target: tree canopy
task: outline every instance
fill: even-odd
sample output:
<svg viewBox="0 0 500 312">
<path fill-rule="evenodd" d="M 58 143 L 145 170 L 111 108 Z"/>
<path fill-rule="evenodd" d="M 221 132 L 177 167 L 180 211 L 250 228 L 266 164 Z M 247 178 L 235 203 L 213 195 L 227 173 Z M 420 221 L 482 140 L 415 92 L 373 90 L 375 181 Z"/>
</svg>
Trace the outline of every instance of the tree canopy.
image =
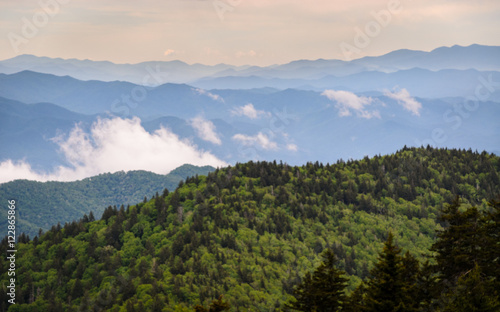
<svg viewBox="0 0 500 312">
<path fill-rule="evenodd" d="M 114 311 L 193 311 L 195 306 L 208 307 L 222 296 L 232 311 L 280 311 L 295 299 L 300 299 L 300 284 L 306 295 L 308 287 L 314 287 L 327 296 L 312 300 L 318 306 L 330 298 L 345 310 L 356 305 L 370 310 L 383 305 L 389 309 L 450 310 L 462 303 L 452 294 L 465 294 L 459 300 L 483 300 L 485 307 L 495 307 L 498 295 L 492 290 L 498 289 L 498 201 L 487 202 L 499 193 L 498 174 L 500 170 L 499 158 L 491 153 L 427 148 L 406 148 L 394 154 L 358 160 L 339 161 L 334 164 L 309 163 L 302 166 L 293 166 L 280 162 L 250 162 L 216 170 L 206 175 L 187 178 L 174 190 L 159 193 L 133 206 L 107 206 L 99 220 L 86 214 L 79 220 L 55 225 L 33 238 L 21 235 L 16 246 L 16 305 L 7 306 L 6 289 L 1 294 L 0 309 L 12 311 L 76 311 L 88 309 Z M 7 245 L 5 239 L 0 245 L 2 279 L 7 280 Z M 394 280 L 393 293 L 383 293 L 384 277 Z M 468 295 L 471 283 L 477 286 L 479 296 Z M 458 205 L 454 204 L 455 195 L 461 196 Z"/>
</svg>

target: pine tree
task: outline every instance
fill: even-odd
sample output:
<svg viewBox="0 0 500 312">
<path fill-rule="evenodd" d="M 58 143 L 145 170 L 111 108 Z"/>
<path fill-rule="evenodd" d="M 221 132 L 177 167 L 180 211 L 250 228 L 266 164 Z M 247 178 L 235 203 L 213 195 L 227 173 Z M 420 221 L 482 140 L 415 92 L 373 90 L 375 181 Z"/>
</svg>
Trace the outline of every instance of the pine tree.
<svg viewBox="0 0 500 312">
<path fill-rule="evenodd" d="M 386 312 L 399 311 L 414 311 L 417 304 L 411 295 L 414 291 L 413 285 L 418 269 L 419 264 L 409 253 L 403 258 L 401 255 L 401 249 L 393 243 L 393 235 L 390 231 L 387 240 L 375 266 L 370 273 L 371 277 L 365 284 L 364 296 L 361 303 L 362 307 L 362 311 L 382 311 Z"/>
<path fill-rule="evenodd" d="M 460 209 L 460 201 L 457 196 L 454 201 L 443 210 L 441 216 L 439 217 L 440 221 L 445 222 L 446 226 L 444 230 L 438 233 L 438 239 L 432 246 L 431 251 L 437 252 L 436 259 L 437 263 L 436 267 L 436 271 L 440 272 L 443 282 L 447 285 L 454 285 L 459 277 L 474 267 L 474 263 L 481 260 L 481 253 L 485 250 L 481 250 L 480 242 L 482 242 L 480 229 L 482 221 L 480 213 L 476 207 L 469 208 L 463 212 Z"/>
<path fill-rule="evenodd" d="M 449 206 L 444 209 L 440 219 L 446 222 L 446 228 L 438 234 L 438 240 L 433 245 L 431 250 L 437 252 L 434 270 L 440 276 L 440 285 L 444 292 L 438 301 L 443 307 L 444 311 L 499 311 L 499 293 L 495 290 L 500 288 L 500 283 L 498 279 L 500 275 L 500 269 L 498 253 L 500 232 L 500 202 L 493 200 L 489 203 L 491 211 L 480 211 L 475 207 L 470 207 L 464 210 L 460 208 L 460 202 L 458 196 Z"/>
<path fill-rule="evenodd" d="M 196 305 L 193 310 L 196 312 L 220 312 L 229 310 L 231 308 L 230 304 L 222 300 L 223 296 L 221 294 L 217 300 L 213 300 L 208 309 L 200 305 Z"/>
<path fill-rule="evenodd" d="M 500 291 L 494 280 L 482 274 L 480 267 L 476 264 L 474 268 L 458 279 L 457 286 L 449 291 L 444 298 L 446 304 L 442 310 L 444 312 L 495 312 L 500 311 Z"/>
<path fill-rule="evenodd" d="M 344 292 L 348 279 L 343 277 L 344 272 L 336 268 L 337 260 L 334 253 L 331 249 L 327 249 L 323 254 L 324 262 L 316 269 L 312 275 L 308 272 L 305 276 L 301 284 L 298 285 L 294 292 L 295 301 L 288 304 L 287 307 L 299 311 L 340 311 L 343 305 L 345 298 Z"/>
</svg>

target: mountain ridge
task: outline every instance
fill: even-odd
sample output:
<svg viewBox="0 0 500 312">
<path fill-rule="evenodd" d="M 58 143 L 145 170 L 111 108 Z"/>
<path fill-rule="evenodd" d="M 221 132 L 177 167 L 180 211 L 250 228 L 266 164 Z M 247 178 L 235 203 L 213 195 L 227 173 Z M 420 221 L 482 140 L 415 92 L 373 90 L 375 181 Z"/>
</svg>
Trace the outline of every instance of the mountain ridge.
<svg viewBox="0 0 500 312">
<path fill-rule="evenodd" d="M 41 57 L 30 55 L 21 55 L 13 58 L 0 61 L 0 70 L 6 73 L 12 73 L 31 68 L 35 71 L 58 74 L 66 74 L 82 80 L 97 80 L 106 81 L 123 80 L 139 84 L 143 83 L 144 77 L 152 77 L 160 81 L 153 82 L 154 86 L 165 82 L 182 83 L 187 83 L 207 77 L 215 77 L 227 70 L 234 70 L 239 75 L 246 75 L 252 73 L 265 77 L 284 78 L 308 78 L 331 74 L 343 75 L 351 74 L 376 68 L 388 72 L 416 67 L 422 67 L 434 70 L 449 68 L 460 69 L 474 68 L 478 70 L 500 70 L 500 62 L 497 57 L 500 53 L 500 47 L 474 44 L 467 46 L 438 47 L 428 52 L 415 50 L 401 49 L 393 51 L 377 56 L 367 56 L 347 62 L 337 59 L 297 60 L 284 64 L 265 66 L 234 66 L 225 64 L 205 65 L 197 63 L 189 64 L 178 60 L 170 61 L 150 61 L 133 64 L 117 64 L 107 61 L 96 61 Z M 299 72 L 304 69 L 309 65 L 309 73 L 305 76 Z M 51 68 L 51 63 L 58 64 L 58 68 Z M 324 67 L 330 68 L 324 73 Z"/>
<path fill-rule="evenodd" d="M 34 238 L 40 228 L 45 231 L 55 224 L 59 223 L 63 224 L 77 219 L 91 211 L 99 219 L 106 206 L 117 206 L 138 203 L 146 196 L 150 198 L 157 193 L 161 193 L 165 189 L 173 190 L 177 187 L 178 183 L 188 177 L 205 174 L 216 169 L 210 166 L 198 167 L 186 164 L 173 170 L 168 174 L 162 175 L 142 170 L 136 170 L 125 172 L 106 173 L 76 181 L 66 182 L 57 182 L 53 181 L 41 182 L 26 180 L 16 180 L 0 184 L 0 200 L 5 201 L 13 199 L 18 203 L 20 218 L 17 229 Z M 2 217 L 7 220 L 6 210 L 1 210 Z M 7 227 L 7 222 L 1 222 L 0 227 Z"/>
<path fill-rule="evenodd" d="M 330 249 L 338 260 L 336 265 L 349 279 L 348 289 L 351 293 L 361 281 L 368 278 L 386 238 L 391 234 L 402 251 L 409 251 L 419 261 L 424 260 L 442 227 L 437 217 L 443 207 L 460 194 L 464 207 L 488 211 L 487 202 L 499 193 L 500 160 L 498 156 L 466 150 L 405 147 L 395 153 L 352 161 L 341 161 L 331 164 L 312 162 L 299 166 L 292 166 L 282 162 L 248 162 L 216 170 L 206 176 L 197 176 L 186 179 L 175 191 L 162 193 L 131 207 L 108 207 L 99 221 L 84 215 L 79 221 L 52 226 L 50 230 L 31 241 L 24 235 L 17 246 L 16 277 L 23 281 L 16 290 L 16 304 L 25 309 L 55 310 L 80 309 L 91 307 L 106 309 L 189 311 L 197 304 L 206 305 L 222 294 L 233 310 L 279 311 L 291 299 L 294 288 L 310 270 L 320 264 L 320 253 Z M 1 245 L 0 265 L 8 266 L 7 243 Z"/>
</svg>

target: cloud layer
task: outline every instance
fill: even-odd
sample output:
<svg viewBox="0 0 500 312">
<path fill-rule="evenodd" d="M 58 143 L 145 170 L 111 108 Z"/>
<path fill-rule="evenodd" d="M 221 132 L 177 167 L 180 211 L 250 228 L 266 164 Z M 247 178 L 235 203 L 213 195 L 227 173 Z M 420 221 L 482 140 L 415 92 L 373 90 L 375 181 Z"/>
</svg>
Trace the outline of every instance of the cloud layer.
<svg viewBox="0 0 500 312">
<path fill-rule="evenodd" d="M 411 112 L 412 112 L 413 115 L 420 116 L 420 111 L 422 107 L 421 103 L 420 103 L 413 98 L 412 98 L 407 90 L 403 88 L 403 89 L 391 93 L 390 91 L 386 90 L 384 93 L 384 95 L 390 98 L 395 100 L 407 110 Z"/>
<path fill-rule="evenodd" d="M 253 104 L 249 103 L 245 105 L 240 107 L 234 108 L 231 112 L 231 114 L 235 116 L 245 116 L 251 119 L 255 119 L 263 117 L 269 117 L 271 114 L 267 112 L 260 110 L 256 110 Z"/>
<path fill-rule="evenodd" d="M 222 144 L 221 140 L 216 132 L 216 127 L 211 121 L 207 120 L 200 116 L 190 119 L 189 123 L 193 128 L 201 139 L 212 143 L 218 145 Z"/>
<path fill-rule="evenodd" d="M 194 91 L 200 95 L 204 95 L 210 98 L 215 101 L 218 101 L 224 103 L 224 99 L 218 95 L 216 94 L 214 94 L 206 90 L 197 88 L 199 89 L 193 89 Z"/>
<path fill-rule="evenodd" d="M 21 161 L 16 162 L 9 160 L 0 163 L 0 183 L 6 182 L 16 179 L 27 179 L 41 181 L 69 181 L 81 179 L 102 173 L 109 172 L 137 170 L 145 170 L 161 174 L 165 174 L 186 163 L 198 165 L 224 166 L 228 164 L 208 152 L 201 151 L 189 141 L 182 140 L 168 129 L 162 128 L 150 134 L 142 127 L 138 118 L 128 119 L 115 118 L 113 119 L 101 119 L 94 123 L 89 133 L 85 133 L 79 126 L 75 126 L 67 137 L 59 137 L 54 140 L 59 144 L 61 153 L 71 165 L 67 167 L 63 166 L 56 168 L 50 173 L 42 173 L 34 172 L 28 163 Z"/>
<path fill-rule="evenodd" d="M 352 92 L 346 91 L 326 90 L 321 94 L 326 97 L 330 100 L 336 102 L 335 107 L 339 110 L 338 114 L 340 117 L 351 116 L 354 111 L 357 116 L 363 118 L 370 119 L 374 117 L 381 118 L 379 111 L 375 110 L 368 111 L 366 107 L 372 104 L 374 100 L 369 97 L 358 96 Z"/>
<path fill-rule="evenodd" d="M 261 132 L 258 133 L 258 134 L 254 136 L 250 136 L 242 134 L 237 134 L 232 137 L 232 139 L 246 146 L 255 146 L 261 148 L 265 150 L 273 150 L 277 149 L 277 143 L 273 141 L 265 134 Z"/>
</svg>

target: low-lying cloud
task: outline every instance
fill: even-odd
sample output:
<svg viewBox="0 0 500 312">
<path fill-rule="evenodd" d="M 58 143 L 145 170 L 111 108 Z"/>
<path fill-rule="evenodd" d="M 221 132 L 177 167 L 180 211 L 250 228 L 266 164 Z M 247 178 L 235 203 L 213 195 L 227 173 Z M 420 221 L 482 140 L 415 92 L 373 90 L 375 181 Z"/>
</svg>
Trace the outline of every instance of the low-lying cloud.
<svg viewBox="0 0 500 312">
<path fill-rule="evenodd" d="M 81 179 L 102 173 L 111 172 L 137 170 L 145 170 L 161 174 L 167 174 L 172 170 L 186 163 L 197 165 L 225 166 L 227 164 L 209 152 L 199 150 L 196 146 L 189 141 L 183 140 L 166 128 L 161 128 L 152 133 L 147 132 L 141 125 L 139 118 L 127 119 L 116 118 L 112 119 L 100 119 L 94 123 L 89 133 L 84 132 L 77 124 L 67 137 L 60 137 L 53 139 L 59 146 L 62 154 L 71 166 L 59 166 L 49 173 L 35 172 L 27 162 L 7 160 L 0 164 L 0 183 L 11 181 L 17 179 L 27 179 L 41 181 L 71 181 Z"/>
<path fill-rule="evenodd" d="M 251 119 L 257 119 L 263 117 L 268 117 L 272 115 L 268 112 L 267 112 L 260 110 L 255 109 L 255 107 L 250 103 L 240 107 L 234 108 L 231 112 L 232 115 L 237 116 L 243 116 L 247 117 Z"/>
<path fill-rule="evenodd" d="M 358 117 L 363 118 L 370 119 L 374 117 L 381 118 L 378 110 L 373 110 L 369 111 L 366 107 L 372 104 L 375 101 L 370 97 L 358 96 L 352 92 L 346 91 L 326 90 L 320 95 L 326 96 L 330 100 L 336 102 L 335 107 L 339 109 L 338 115 L 341 117 L 351 116 L 354 111 Z"/>
<path fill-rule="evenodd" d="M 224 99 L 220 96 L 216 94 L 214 94 L 206 90 L 197 88 L 199 89 L 193 89 L 194 91 L 200 95 L 204 95 L 212 99 L 212 100 L 224 103 Z"/>
<path fill-rule="evenodd" d="M 250 136 L 242 134 L 237 134 L 232 137 L 232 139 L 239 142 L 243 145 L 248 146 L 254 146 L 259 147 L 266 150 L 272 150 L 277 149 L 277 143 L 273 141 L 265 134 L 261 132 L 258 133 L 258 134 L 254 136 Z"/>
<path fill-rule="evenodd" d="M 392 92 L 385 90 L 384 95 L 392 99 L 396 100 L 398 104 L 402 105 L 406 110 L 410 111 L 413 115 L 420 116 L 420 111 L 422 107 L 422 104 L 417 101 L 416 99 L 411 97 L 408 91 L 404 88 L 398 91 Z"/>
<path fill-rule="evenodd" d="M 221 145 L 222 141 L 221 140 L 216 132 L 216 127 L 211 121 L 207 120 L 200 116 L 190 119 L 189 123 L 196 133 L 199 138 L 217 145 Z"/>
</svg>

